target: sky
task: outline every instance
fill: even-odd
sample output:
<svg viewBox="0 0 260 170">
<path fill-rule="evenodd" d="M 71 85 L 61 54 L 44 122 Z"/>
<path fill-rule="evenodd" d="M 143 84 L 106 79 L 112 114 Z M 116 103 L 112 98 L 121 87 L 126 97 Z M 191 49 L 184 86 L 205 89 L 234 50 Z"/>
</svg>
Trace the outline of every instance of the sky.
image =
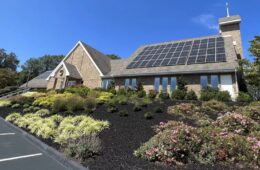
<svg viewBox="0 0 260 170">
<path fill-rule="evenodd" d="M 227 0 L 141 0 L 37 0 L 0 0 L 0 48 L 4 49 L 8 52 L 15 52 L 22 65 L 28 59 L 42 56 L 46 54 L 61 54 L 66 55 L 80 39 L 84 42 L 97 49 L 105 54 L 116 54 L 123 58 L 129 57 L 136 49 L 142 45 L 189 38 L 212 35 L 218 34 L 218 18 L 226 16 L 226 9 L 225 5 Z M 241 29 L 244 53 L 245 57 L 250 59 L 250 54 L 248 53 L 249 41 L 253 39 L 255 35 L 260 35 L 260 0 L 229 0 L 230 8 L 230 15 L 235 15 L 239 14 L 242 18 Z"/>
</svg>

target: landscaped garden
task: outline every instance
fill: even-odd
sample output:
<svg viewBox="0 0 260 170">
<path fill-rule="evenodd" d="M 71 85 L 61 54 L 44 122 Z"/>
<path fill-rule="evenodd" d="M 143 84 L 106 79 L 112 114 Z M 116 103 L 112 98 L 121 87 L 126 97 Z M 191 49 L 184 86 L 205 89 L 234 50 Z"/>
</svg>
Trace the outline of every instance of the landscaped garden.
<svg viewBox="0 0 260 170">
<path fill-rule="evenodd" d="M 0 115 L 8 121 L 30 133 L 49 145 L 66 154 L 69 158 L 74 159 L 91 169 L 192 169 L 215 169 L 260 168 L 260 102 L 251 102 L 251 97 L 241 92 L 238 98 L 239 103 L 231 102 L 228 93 L 209 88 L 204 89 L 199 99 L 193 91 L 188 91 L 180 81 L 178 88 L 170 95 L 164 91 L 158 94 L 154 91 L 150 91 L 147 95 L 139 82 L 136 91 L 121 89 L 116 91 L 113 87 L 107 90 L 97 89 L 91 90 L 85 87 L 71 87 L 64 90 L 43 92 L 30 92 L 4 100 L 0 100 Z"/>
</svg>

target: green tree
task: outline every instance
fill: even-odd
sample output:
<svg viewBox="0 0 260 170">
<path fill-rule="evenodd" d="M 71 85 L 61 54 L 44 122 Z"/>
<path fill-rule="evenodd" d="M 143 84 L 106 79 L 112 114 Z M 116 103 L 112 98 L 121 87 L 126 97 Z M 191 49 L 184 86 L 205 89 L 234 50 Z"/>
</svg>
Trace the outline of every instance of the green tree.
<svg viewBox="0 0 260 170">
<path fill-rule="evenodd" d="M 244 78 L 247 85 L 248 92 L 252 95 L 254 99 L 259 100 L 260 100 L 260 36 L 255 36 L 255 39 L 251 41 L 250 42 L 250 46 L 249 51 L 253 57 L 254 61 L 252 62 L 249 61 L 244 59 L 239 63 L 241 64 L 240 71 L 242 70 L 243 74 L 244 74 Z"/>
<path fill-rule="evenodd" d="M 0 68 L 0 89 L 5 88 L 7 86 L 11 86 L 16 85 L 16 80 L 17 74 L 16 72 L 9 69 L 6 69 Z"/>
<path fill-rule="evenodd" d="M 29 74 L 30 78 L 31 79 L 46 71 L 53 70 L 61 61 L 64 57 L 63 55 L 44 55 L 44 56 L 37 58 L 31 58 L 26 61 L 24 65 L 21 66 L 22 70 L 19 74 L 19 83 L 21 84 L 26 82 Z"/>
<path fill-rule="evenodd" d="M 12 52 L 8 54 L 4 49 L 0 49 L 0 68 L 4 68 L 12 70 L 12 71 L 16 71 L 17 67 L 19 63 L 19 59 L 18 61 L 16 54 Z"/>
<path fill-rule="evenodd" d="M 113 60 L 121 59 L 122 58 L 117 55 L 113 54 L 109 54 L 106 56 Z"/>
</svg>

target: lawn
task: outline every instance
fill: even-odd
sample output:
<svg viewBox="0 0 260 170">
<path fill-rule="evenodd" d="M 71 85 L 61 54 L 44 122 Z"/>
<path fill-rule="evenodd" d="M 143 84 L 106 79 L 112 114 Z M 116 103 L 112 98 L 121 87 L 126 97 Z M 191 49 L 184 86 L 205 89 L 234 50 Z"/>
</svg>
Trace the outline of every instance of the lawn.
<svg viewBox="0 0 260 170">
<path fill-rule="evenodd" d="M 46 143 L 63 152 L 70 158 L 75 160 L 92 169 L 174 169 L 178 168 L 185 169 L 226 169 L 239 167 L 250 168 L 259 168 L 260 162 L 259 154 L 260 150 L 260 102 L 244 103 L 226 103 L 214 100 L 202 102 L 198 101 L 178 101 L 172 100 L 165 94 L 156 95 L 151 92 L 146 95 L 143 91 L 139 92 L 120 90 L 103 91 L 99 89 L 93 90 L 83 87 L 69 88 L 63 91 L 43 93 L 31 93 L 5 100 L 0 115 L 9 121 L 37 137 Z"/>
</svg>

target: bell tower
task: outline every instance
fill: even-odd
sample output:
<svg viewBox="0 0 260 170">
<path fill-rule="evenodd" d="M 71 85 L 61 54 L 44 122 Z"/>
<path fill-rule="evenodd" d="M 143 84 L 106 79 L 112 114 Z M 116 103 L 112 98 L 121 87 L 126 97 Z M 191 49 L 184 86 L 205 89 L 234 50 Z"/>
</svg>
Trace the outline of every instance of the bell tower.
<svg viewBox="0 0 260 170">
<path fill-rule="evenodd" d="M 224 36 L 222 37 L 228 36 L 232 36 L 233 40 L 233 44 L 235 47 L 238 59 L 243 59 L 243 52 L 241 36 L 240 28 L 241 18 L 239 15 L 231 16 L 229 14 L 229 7 L 228 3 L 226 4 L 227 8 L 227 16 L 219 19 L 219 23 L 220 35 Z"/>
</svg>

